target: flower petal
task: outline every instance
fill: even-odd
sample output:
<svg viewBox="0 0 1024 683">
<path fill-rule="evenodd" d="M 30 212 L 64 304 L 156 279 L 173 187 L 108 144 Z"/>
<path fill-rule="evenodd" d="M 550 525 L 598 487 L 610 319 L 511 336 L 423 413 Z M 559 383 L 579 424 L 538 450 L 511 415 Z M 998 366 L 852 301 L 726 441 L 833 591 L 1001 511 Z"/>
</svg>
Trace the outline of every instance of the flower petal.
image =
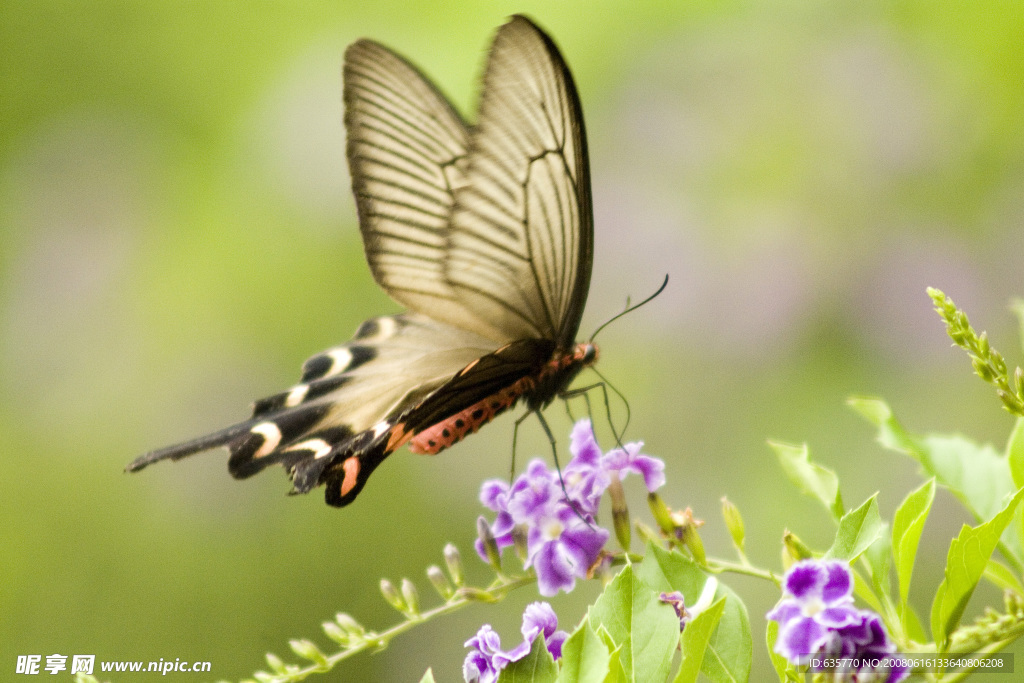
<svg viewBox="0 0 1024 683">
<path fill-rule="evenodd" d="M 821 589 L 821 594 L 824 601 L 829 604 L 833 604 L 851 597 L 853 588 L 852 573 L 847 563 L 836 561 L 821 562 L 827 577 Z"/>
</svg>

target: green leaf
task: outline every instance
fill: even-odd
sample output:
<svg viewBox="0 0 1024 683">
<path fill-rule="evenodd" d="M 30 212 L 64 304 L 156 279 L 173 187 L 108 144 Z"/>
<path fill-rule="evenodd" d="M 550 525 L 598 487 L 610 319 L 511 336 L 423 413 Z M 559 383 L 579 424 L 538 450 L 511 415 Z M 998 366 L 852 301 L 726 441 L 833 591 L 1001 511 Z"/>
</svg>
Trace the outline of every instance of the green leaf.
<svg viewBox="0 0 1024 683">
<path fill-rule="evenodd" d="M 619 657 L 628 681 L 646 681 L 665 680 L 669 673 L 676 646 L 679 640 L 679 620 L 673 608 L 660 600 L 660 592 L 636 575 L 631 566 L 627 566 L 611 581 L 588 612 L 588 618 L 592 624 L 604 626 L 615 643 L 621 647 Z"/>
<path fill-rule="evenodd" d="M 681 636 L 682 661 L 674 683 L 696 683 L 710 638 L 716 628 L 723 614 L 726 601 L 724 596 L 702 612 L 691 619 L 686 625 Z"/>
<path fill-rule="evenodd" d="M 563 644 L 560 672 L 556 680 L 560 683 L 602 683 L 610 675 L 610 651 L 606 643 L 590 626 L 589 620 L 585 618 L 582 622 Z"/>
<path fill-rule="evenodd" d="M 898 580 L 901 615 L 905 612 L 918 545 L 924 526 L 933 504 L 935 491 L 935 478 L 933 477 L 906 497 L 895 512 L 892 533 L 892 548 Z M 905 614 L 903 620 L 906 626 Z"/>
<path fill-rule="evenodd" d="M 1016 574 L 1004 565 L 994 560 L 990 560 L 985 569 L 984 576 L 989 582 L 1002 590 L 1010 590 L 1020 595 L 1024 595 L 1024 586 Z"/>
<path fill-rule="evenodd" d="M 532 645 L 530 653 L 524 658 L 510 664 L 500 672 L 497 683 L 555 683 L 558 673 L 558 668 L 546 646 L 542 632 L 535 639 Z"/>
<path fill-rule="evenodd" d="M 990 445 L 980 446 L 961 436 L 916 436 L 906 431 L 895 418 L 890 408 L 883 400 L 863 399 L 849 399 L 849 404 L 878 428 L 878 441 L 886 447 L 906 454 L 917 460 L 928 475 L 934 476 L 938 484 L 947 487 L 979 521 L 989 520 L 1001 509 L 1001 502 L 1016 491 L 1008 459 L 997 452 Z M 1024 547 L 1019 533 L 1007 533 L 1002 540 L 1004 552 L 1019 565 L 1024 563 Z"/>
<path fill-rule="evenodd" d="M 884 522 L 880 522 L 880 535 L 867 549 L 864 554 L 871 571 L 871 577 L 875 592 L 879 595 L 889 595 L 891 588 L 889 573 L 892 555 L 891 538 L 888 532 L 888 525 Z"/>
<path fill-rule="evenodd" d="M 628 683 L 628 678 L 622 664 L 620 654 L 622 648 L 616 648 L 610 655 L 609 665 L 610 669 L 604 683 Z"/>
<path fill-rule="evenodd" d="M 951 543 L 947 558 L 944 578 L 938 589 L 932 605 L 931 617 L 932 635 L 940 651 L 945 651 L 950 633 L 956 628 L 970 598 L 987 565 L 1003 531 L 1014 516 L 1017 507 L 1024 494 L 1024 489 L 1020 489 L 1009 501 L 1004 508 L 989 521 L 974 528 L 964 525 L 958 537 Z"/>
<path fill-rule="evenodd" d="M 432 669 L 428 668 L 421 679 L 419 683 L 436 683 L 432 673 Z"/>
<path fill-rule="evenodd" d="M 1014 486 L 1018 488 L 1024 487 L 1024 418 L 1018 418 L 1009 438 L 1006 451 Z"/>
<path fill-rule="evenodd" d="M 724 597 L 726 601 L 723 614 L 717 628 L 711 637 L 700 669 L 711 681 L 745 681 L 749 679 L 752 655 L 752 644 L 749 621 L 746 609 L 741 599 L 727 586 L 719 581 L 714 597 L 716 601 Z M 678 590 L 683 594 L 686 601 L 692 603 L 702 594 L 707 577 L 693 561 L 676 551 L 666 550 L 649 543 L 644 561 L 637 568 L 637 574 L 657 590 L 668 592 Z"/>
<path fill-rule="evenodd" d="M 790 479 L 803 493 L 819 500 L 833 516 L 837 520 L 841 518 L 844 512 L 837 476 L 834 472 L 816 463 L 810 461 L 807 445 L 797 446 L 769 440 L 769 445 L 775 453 L 784 471 Z"/>
<path fill-rule="evenodd" d="M 791 681 L 798 683 L 805 680 L 806 676 L 797 673 L 795 667 L 788 662 L 783 656 L 775 652 L 775 644 L 778 638 L 779 624 L 775 621 L 768 621 L 766 629 L 766 643 L 773 667 L 779 679 L 780 683 L 787 683 Z"/>
<path fill-rule="evenodd" d="M 1019 335 L 1023 346 L 1024 344 L 1024 299 L 1015 298 L 1011 300 L 1009 308 L 1018 317 Z"/>
<path fill-rule="evenodd" d="M 609 659 L 609 672 L 603 683 L 627 683 L 627 677 L 621 662 L 620 655 L 622 647 L 616 644 L 614 640 L 606 628 L 602 625 L 597 624 L 596 627 L 592 627 L 597 636 L 610 652 Z M 584 622 L 590 624 L 589 617 L 584 617 Z"/>
<path fill-rule="evenodd" d="M 844 515 L 840 521 L 835 540 L 832 546 L 825 554 L 825 559 L 839 559 L 852 563 L 874 543 L 882 534 L 884 529 L 877 505 L 877 493 L 859 507 Z"/>
<path fill-rule="evenodd" d="M 850 566 L 854 580 L 854 594 L 865 602 L 871 610 L 880 613 L 884 611 L 882 603 L 878 595 L 873 591 L 871 582 L 865 579 L 861 572 L 857 570 L 856 566 Z"/>
</svg>

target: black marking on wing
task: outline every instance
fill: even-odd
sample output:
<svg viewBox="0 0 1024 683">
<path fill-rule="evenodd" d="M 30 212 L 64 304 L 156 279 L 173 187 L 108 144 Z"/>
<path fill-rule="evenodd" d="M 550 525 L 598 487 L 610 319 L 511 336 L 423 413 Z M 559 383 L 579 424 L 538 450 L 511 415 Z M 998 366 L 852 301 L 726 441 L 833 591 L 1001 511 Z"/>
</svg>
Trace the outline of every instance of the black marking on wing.
<svg viewBox="0 0 1024 683">
<path fill-rule="evenodd" d="M 378 353 L 374 347 L 355 345 L 349 345 L 344 348 L 349 355 L 347 362 L 339 362 L 339 358 L 330 352 L 326 352 L 312 357 L 304 363 L 301 382 L 308 383 L 326 377 L 353 370 L 374 359 Z"/>
<path fill-rule="evenodd" d="M 255 402 L 253 410 L 253 416 L 258 417 L 306 403 L 332 392 L 351 381 L 351 376 L 333 373 L 326 377 L 300 384 L 285 392 L 261 399 Z M 351 362 L 348 367 L 338 372 L 344 372 L 353 368 Z"/>
<path fill-rule="evenodd" d="M 288 446 L 301 439 L 320 421 L 329 409 L 329 405 L 317 404 L 290 409 L 275 417 L 250 420 L 251 428 L 249 434 L 228 445 L 231 453 L 228 463 L 229 472 L 236 478 L 247 478 L 273 464 L 287 464 L 297 458 L 294 452 L 288 450 Z M 271 425 L 279 431 L 276 447 L 261 455 L 260 450 L 266 447 L 271 436 L 258 431 L 262 426 L 271 431 Z"/>
</svg>

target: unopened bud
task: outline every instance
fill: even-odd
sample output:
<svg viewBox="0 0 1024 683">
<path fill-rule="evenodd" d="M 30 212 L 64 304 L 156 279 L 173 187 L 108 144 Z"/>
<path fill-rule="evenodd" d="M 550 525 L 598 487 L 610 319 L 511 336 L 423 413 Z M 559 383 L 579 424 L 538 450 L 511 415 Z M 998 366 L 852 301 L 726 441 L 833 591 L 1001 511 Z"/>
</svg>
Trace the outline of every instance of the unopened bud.
<svg viewBox="0 0 1024 683">
<path fill-rule="evenodd" d="M 745 529 L 742 517 L 736 505 L 730 501 L 726 497 L 722 497 L 721 501 L 722 505 L 722 512 L 725 523 L 733 541 L 735 547 L 742 553 L 744 552 L 745 536 Z"/>
<path fill-rule="evenodd" d="M 783 567 L 788 570 L 792 565 L 801 560 L 810 559 L 813 555 L 812 551 L 794 534 L 788 530 L 785 530 L 783 538 L 783 555 L 782 557 Z"/>
<path fill-rule="evenodd" d="M 497 571 L 501 572 L 501 566 L 500 553 L 494 536 L 486 519 L 481 516 L 478 520 L 478 538 L 486 556 L 489 564 Z"/>
<path fill-rule="evenodd" d="M 629 513 L 622 484 L 617 474 L 612 473 L 610 484 L 607 491 L 611 499 L 611 506 L 613 526 L 618 541 L 623 550 L 629 551 L 631 540 L 631 529 Z"/>
<path fill-rule="evenodd" d="M 419 607 L 420 603 L 419 598 L 418 591 L 415 586 L 410 580 L 403 578 L 401 585 L 401 593 L 408 608 L 408 612 L 417 616 L 420 611 Z"/>
<path fill-rule="evenodd" d="M 454 592 L 452 585 L 439 567 L 435 565 L 430 565 L 426 571 L 428 578 L 440 596 L 446 600 L 450 598 Z"/>
<path fill-rule="evenodd" d="M 382 579 L 380 583 L 380 590 L 385 600 L 393 607 L 397 610 L 403 613 L 408 612 L 407 607 L 403 600 L 401 595 L 393 583 L 386 579 Z"/>
<path fill-rule="evenodd" d="M 464 582 L 464 571 L 460 553 L 457 547 L 453 544 L 449 543 L 444 548 L 443 553 L 449 574 L 455 586 L 462 586 Z"/>
</svg>

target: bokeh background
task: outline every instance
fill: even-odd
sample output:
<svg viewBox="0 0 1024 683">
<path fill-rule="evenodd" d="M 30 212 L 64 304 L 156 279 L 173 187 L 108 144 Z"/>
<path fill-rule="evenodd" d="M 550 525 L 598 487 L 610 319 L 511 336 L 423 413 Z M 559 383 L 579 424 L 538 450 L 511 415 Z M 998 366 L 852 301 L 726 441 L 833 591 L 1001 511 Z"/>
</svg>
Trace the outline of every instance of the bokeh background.
<svg viewBox="0 0 1024 683">
<path fill-rule="evenodd" d="M 730 3 L 529 1 L 252 3 L 6 2 L 0 5 L 0 566 L 0 670 L 13 674 L 16 654 L 95 653 L 100 660 L 211 660 L 212 675 L 178 674 L 165 680 L 239 679 L 262 667 L 267 650 L 286 656 L 288 638 L 324 640 L 318 625 L 343 610 L 377 629 L 398 620 L 378 595 L 379 578 L 414 577 L 431 604 L 423 572 L 449 540 L 461 546 L 471 579 L 486 578 L 471 550 L 480 481 L 509 472 L 512 418 L 434 458 L 397 453 L 381 468 L 354 507 L 335 511 L 320 496 L 287 497 L 288 481 L 278 469 L 242 483 L 231 480 L 219 451 L 129 476 L 121 470 L 136 454 L 244 419 L 250 401 L 292 385 L 304 358 L 348 338 L 363 318 L 399 309 L 374 285 L 362 256 L 344 156 L 340 69 L 344 47 L 362 35 L 379 39 L 419 63 L 464 112 L 472 110 L 483 55 L 494 29 L 512 12 L 527 12 L 553 34 L 575 72 L 588 123 L 596 220 L 594 279 L 581 336 L 672 274 L 662 297 L 603 332 L 601 370 L 629 398 L 634 418 L 628 435 L 668 462 L 667 500 L 706 519 L 705 543 L 712 554 L 730 555 L 717 501 L 727 494 L 744 512 L 753 560 L 778 568 L 780 535 L 789 527 L 814 547 L 827 547 L 833 531 L 818 509 L 785 483 L 765 439 L 809 442 L 815 457 L 839 471 L 851 506 L 877 491 L 886 516 L 919 480 L 911 462 L 877 448 L 869 428 L 843 405 L 849 394 L 884 395 L 913 430 L 957 432 L 1002 446 L 1012 421 L 949 342 L 924 290 L 929 284 L 948 292 L 1016 365 L 1019 327 L 1006 305 L 1024 289 L 1024 11 L 1017 0 L 861 2 Z M 431 665 L 441 680 L 459 680 L 464 641 L 485 621 L 514 642 L 522 606 L 537 596 L 527 588 L 501 606 L 477 606 L 399 638 L 389 650 L 345 664 L 326 680 L 414 681 Z M 952 535 L 966 519 L 953 498 L 941 493 L 919 559 L 915 600 L 925 615 Z M 762 616 L 778 595 L 765 584 L 730 578 L 750 606 L 758 680 L 768 677 Z M 565 626 L 577 622 L 599 587 L 586 585 L 553 601 Z M 534 421 L 527 422 L 520 459 L 549 452 Z M 547 414 L 564 445 L 570 422 L 557 404 Z"/>
</svg>

